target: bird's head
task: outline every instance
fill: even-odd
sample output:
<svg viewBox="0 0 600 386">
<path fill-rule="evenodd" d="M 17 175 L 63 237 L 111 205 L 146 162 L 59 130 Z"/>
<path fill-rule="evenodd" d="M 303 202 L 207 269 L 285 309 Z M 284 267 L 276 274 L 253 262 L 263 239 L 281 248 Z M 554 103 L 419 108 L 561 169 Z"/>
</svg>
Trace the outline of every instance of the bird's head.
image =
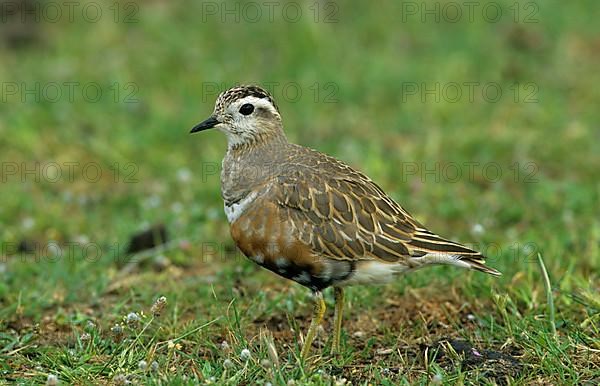
<svg viewBox="0 0 600 386">
<path fill-rule="evenodd" d="M 246 85 L 244 86 L 237 86 L 221 93 L 217 99 L 214 110 L 211 116 L 194 127 L 190 132 L 193 133 L 213 128 L 217 129 L 226 134 L 230 149 L 245 145 L 249 145 L 271 139 L 286 139 L 283 131 L 281 117 L 272 96 L 265 90 L 257 86 Z"/>
</svg>

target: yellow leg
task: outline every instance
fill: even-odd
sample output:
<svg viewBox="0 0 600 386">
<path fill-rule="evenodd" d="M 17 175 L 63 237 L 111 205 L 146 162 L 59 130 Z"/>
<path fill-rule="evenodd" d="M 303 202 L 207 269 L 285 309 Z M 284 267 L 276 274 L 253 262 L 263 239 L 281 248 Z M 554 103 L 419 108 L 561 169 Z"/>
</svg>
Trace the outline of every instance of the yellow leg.
<svg viewBox="0 0 600 386">
<path fill-rule="evenodd" d="M 315 292 L 315 304 L 313 317 L 308 331 L 305 338 L 303 347 L 301 352 L 301 356 L 304 361 L 309 353 L 318 328 L 322 322 L 326 309 L 326 305 L 324 301 L 323 296 L 321 292 Z"/>
<path fill-rule="evenodd" d="M 331 350 L 331 354 L 339 353 L 340 351 L 341 334 L 343 314 L 344 302 L 344 295 L 343 288 L 339 287 L 334 287 L 335 308 L 334 317 L 334 332 L 332 345 Z"/>
</svg>

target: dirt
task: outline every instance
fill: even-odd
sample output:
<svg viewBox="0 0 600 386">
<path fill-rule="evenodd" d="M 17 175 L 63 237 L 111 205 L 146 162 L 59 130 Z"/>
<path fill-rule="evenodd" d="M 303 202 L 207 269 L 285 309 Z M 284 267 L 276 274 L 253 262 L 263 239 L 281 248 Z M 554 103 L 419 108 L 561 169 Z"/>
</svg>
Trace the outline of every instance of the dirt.
<svg viewBox="0 0 600 386">
<path fill-rule="evenodd" d="M 522 353 L 515 347 L 498 348 L 499 343 L 491 347 L 485 343 L 474 343 L 459 337 L 471 334 L 477 327 L 475 315 L 482 305 L 465 303 L 458 293 L 422 289 L 409 291 L 402 295 L 385 296 L 382 306 L 368 312 L 354 308 L 346 310 L 344 328 L 347 335 L 346 345 L 352 346 L 355 354 L 349 365 L 330 368 L 331 375 L 339 375 L 354 383 L 359 383 L 372 380 L 376 372 L 392 378 L 405 376 L 410 369 L 413 374 L 422 374 L 433 360 L 449 372 L 458 366 L 464 371 L 476 370 L 499 384 L 507 384 L 509 377 L 514 378 L 523 373 L 525 367 L 520 359 Z M 266 327 L 272 332 L 277 346 L 290 347 L 297 339 L 285 315 L 275 315 L 254 320 L 255 330 Z M 310 309 L 297 310 L 293 320 L 304 333 L 310 322 Z M 329 333 L 321 333 L 315 342 L 314 351 L 323 349 Z M 332 328 L 332 315 L 328 313 L 323 324 L 325 332 Z M 248 336 L 252 336 L 255 331 L 247 331 Z"/>
<path fill-rule="evenodd" d="M 430 360 L 434 360 L 444 368 L 451 371 L 457 364 L 464 370 L 469 370 L 478 369 L 486 377 L 494 379 L 496 383 L 501 385 L 509 383 L 509 377 L 515 378 L 522 374 L 524 366 L 515 354 L 520 356 L 520 352 L 505 352 L 481 348 L 477 348 L 469 341 L 458 339 L 451 339 L 442 338 L 433 344 L 428 346 L 421 346 L 424 355 L 428 355 Z"/>
</svg>

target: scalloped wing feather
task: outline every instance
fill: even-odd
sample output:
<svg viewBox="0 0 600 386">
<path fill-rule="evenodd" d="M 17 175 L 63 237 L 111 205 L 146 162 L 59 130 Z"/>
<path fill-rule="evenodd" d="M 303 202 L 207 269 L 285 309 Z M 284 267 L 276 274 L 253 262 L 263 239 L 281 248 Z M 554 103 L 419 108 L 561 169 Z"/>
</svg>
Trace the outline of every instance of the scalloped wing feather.
<svg viewBox="0 0 600 386">
<path fill-rule="evenodd" d="M 280 174 L 271 188 L 277 202 L 282 209 L 282 216 L 292 221 L 302 239 L 317 254 L 337 260 L 378 260 L 391 263 L 403 263 L 410 267 L 417 267 L 423 264 L 450 264 L 465 266 L 496 275 L 500 273 L 484 265 L 484 256 L 460 244 L 445 239 L 427 230 L 406 211 L 388 196 L 368 177 L 333 158 L 314 151 L 310 151 L 317 160 L 298 168 L 290 168 L 289 172 Z"/>
</svg>

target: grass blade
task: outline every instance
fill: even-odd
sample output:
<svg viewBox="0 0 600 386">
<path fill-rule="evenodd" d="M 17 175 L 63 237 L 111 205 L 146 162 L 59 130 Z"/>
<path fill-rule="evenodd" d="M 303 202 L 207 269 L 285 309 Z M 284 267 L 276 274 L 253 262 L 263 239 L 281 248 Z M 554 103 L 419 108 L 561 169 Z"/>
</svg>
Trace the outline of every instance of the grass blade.
<svg viewBox="0 0 600 386">
<path fill-rule="evenodd" d="M 547 302 L 549 310 L 549 320 L 551 327 L 552 333 L 555 340 L 557 337 L 557 333 L 555 319 L 555 310 L 553 297 L 551 285 L 549 277 L 544 263 L 542 257 L 540 253 L 538 253 L 538 262 L 542 273 L 542 277 L 544 281 L 545 290 L 546 294 Z"/>
</svg>

